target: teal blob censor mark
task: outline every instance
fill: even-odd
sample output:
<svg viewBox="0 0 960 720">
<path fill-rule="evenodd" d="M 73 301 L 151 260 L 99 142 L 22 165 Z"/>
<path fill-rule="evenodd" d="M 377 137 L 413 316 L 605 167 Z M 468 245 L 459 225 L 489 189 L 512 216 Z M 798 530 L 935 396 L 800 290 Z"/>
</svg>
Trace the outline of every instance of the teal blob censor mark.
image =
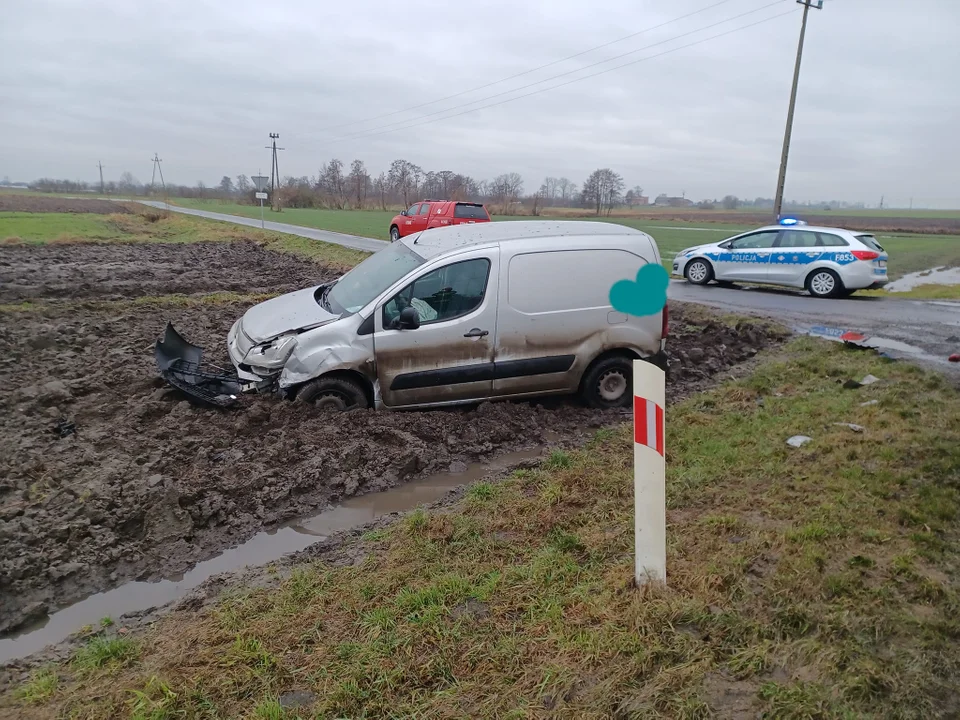
<svg viewBox="0 0 960 720">
<path fill-rule="evenodd" d="M 646 264 L 638 270 L 635 280 L 624 279 L 617 282 L 612 286 L 609 295 L 610 302 L 615 310 L 634 316 L 647 316 L 659 313 L 667 303 L 667 289 L 669 282 L 669 275 L 664 267 L 658 264 Z"/>
</svg>

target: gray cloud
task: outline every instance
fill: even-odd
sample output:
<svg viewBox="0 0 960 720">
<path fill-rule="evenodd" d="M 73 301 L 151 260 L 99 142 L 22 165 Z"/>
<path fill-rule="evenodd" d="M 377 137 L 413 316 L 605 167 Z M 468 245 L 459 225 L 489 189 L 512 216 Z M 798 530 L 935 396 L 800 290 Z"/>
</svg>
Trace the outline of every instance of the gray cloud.
<svg viewBox="0 0 960 720">
<path fill-rule="evenodd" d="M 408 112 L 366 120 L 498 80 L 714 4 L 707 0 L 609 0 L 601 5 L 565 0 L 494 0 L 468 6 L 425 0 L 336 3 L 306 0 L 133 3 L 116 0 L 33 0 L 5 5 L 0 37 L 0 174 L 22 179 L 48 176 L 93 179 L 99 159 L 113 178 L 125 170 L 148 178 L 152 153 L 159 152 L 170 181 L 191 183 L 268 168 L 267 132 L 281 133 L 283 174 L 312 175 L 328 158 L 362 159 L 376 172 L 400 156 L 432 169 L 453 169 L 483 179 L 507 171 L 520 171 L 531 190 L 548 174 L 581 181 L 595 167 L 608 165 L 652 193 L 686 191 L 687 197 L 773 196 L 800 16 L 795 0 L 678 40 L 671 38 L 770 3 L 763 0 L 729 0 L 694 16 L 515 80 Z M 960 203 L 955 169 L 960 163 L 960 96 L 954 91 L 960 60 L 960 3 L 937 0 L 827 0 L 824 11 L 811 12 L 786 193 L 797 199 L 841 198 L 874 202 L 883 194 L 891 202 Z M 426 114 L 458 106 L 639 48 L 669 41 L 581 74 L 644 57 L 786 11 L 790 15 L 564 87 L 451 118 L 379 134 L 377 128 L 416 124 Z"/>
</svg>

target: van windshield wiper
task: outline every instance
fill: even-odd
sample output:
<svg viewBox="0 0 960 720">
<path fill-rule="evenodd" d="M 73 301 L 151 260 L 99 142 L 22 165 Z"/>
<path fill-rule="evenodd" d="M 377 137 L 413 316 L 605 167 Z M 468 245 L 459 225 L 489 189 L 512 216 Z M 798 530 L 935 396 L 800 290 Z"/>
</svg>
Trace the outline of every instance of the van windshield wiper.
<svg viewBox="0 0 960 720">
<path fill-rule="evenodd" d="M 336 283 L 335 281 L 325 286 L 321 293 L 319 298 L 321 306 L 325 308 L 327 311 L 331 311 L 331 307 L 329 301 L 327 300 L 327 296 L 332 288 Z"/>
</svg>

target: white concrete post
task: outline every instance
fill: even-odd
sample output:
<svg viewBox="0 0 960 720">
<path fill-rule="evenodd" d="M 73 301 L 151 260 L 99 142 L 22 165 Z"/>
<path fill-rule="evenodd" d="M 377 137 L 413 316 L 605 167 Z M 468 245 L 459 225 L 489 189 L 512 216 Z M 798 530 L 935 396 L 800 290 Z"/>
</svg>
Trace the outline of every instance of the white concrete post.
<svg viewBox="0 0 960 720">
<path fill-rule="evenodd" d="M 648 361 L 634 360 L 633 365 L 634 420 L 635 520 L 635 579 L 638 586 L 652 581 L 666 583 L 665 495 L 664 422 L 665 392 L 665 372 Z"/>
</svg>

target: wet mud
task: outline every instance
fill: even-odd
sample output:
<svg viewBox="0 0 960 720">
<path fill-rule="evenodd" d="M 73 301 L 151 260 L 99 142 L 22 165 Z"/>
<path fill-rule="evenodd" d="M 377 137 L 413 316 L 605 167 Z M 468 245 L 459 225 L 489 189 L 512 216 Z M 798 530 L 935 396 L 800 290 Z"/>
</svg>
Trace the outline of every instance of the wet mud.
<svg viewBox="0 0 960 720">
<path fill-rule="evenodd" d="M 64 301 L 37 310 L 0 310 L 0 632 L 9 632 L 93 593 L 106 591 L 131 580 L 154 580 L 183 573 L 196 564 L 291 519 L 312 515 L 351 497 L 382 490 L 439 473 L 461 471 L 467 464 L 486 462 L 510 452 L 551 444 L 579 445 L 599 427 L 626 419 L 624 413 L 592 411 L 566 399 L 519 403 L 503 402 L 443 411 L 386 413 L 369 410 L 336 415 L 275 397 L 244 397 L 240 410 L 218 411 L 192 406 L 158 379 L 151 350 L 168 320 L 191 340 L 207 348 L 210 360 L 226 362 L 225 335 L 247 306 L 237 303 L 184 305 L 122 302 L 98 306 Z M 696 324 L 685 321 L 683 306 L 673 306 L 668 352 L 672 365 L 668 396 L 671 400 L 705 386 L 719 372 L 749 358 L 773 339 L 761 325 L 732 326 L 696 318 Z M 240 257 L 249 250 L 217 244 L 224 257 Z M 39 270 L 35 286 L 48 287 L 51 281 Z M 311 276 L 323 277 L 325 270 L 305 263 Z"/>
<path fill-rule="evenodd" d="M 193 294 L 227 291 L 243 293 L 277 293 L 288 292 L 335 278 L 338 273 L 293 256 L 269 251 L 253 241 L 228 243 L 151 244 L 52 244 L 40 246 L 16 245 L 0 246 L 0 303 L 73 299 L 113 300 L 174 294 Z"/>
<path fill-rule="evenodd" d="M 52 196 L 0 193 L 0 212 L 25 212 L 36 213 L 40 212 L 59 213 L 82 213 L 105 214 L 130 213 L 131 209 L 127 203 L 95 198 L 65 198 Z"/>
</svg>

